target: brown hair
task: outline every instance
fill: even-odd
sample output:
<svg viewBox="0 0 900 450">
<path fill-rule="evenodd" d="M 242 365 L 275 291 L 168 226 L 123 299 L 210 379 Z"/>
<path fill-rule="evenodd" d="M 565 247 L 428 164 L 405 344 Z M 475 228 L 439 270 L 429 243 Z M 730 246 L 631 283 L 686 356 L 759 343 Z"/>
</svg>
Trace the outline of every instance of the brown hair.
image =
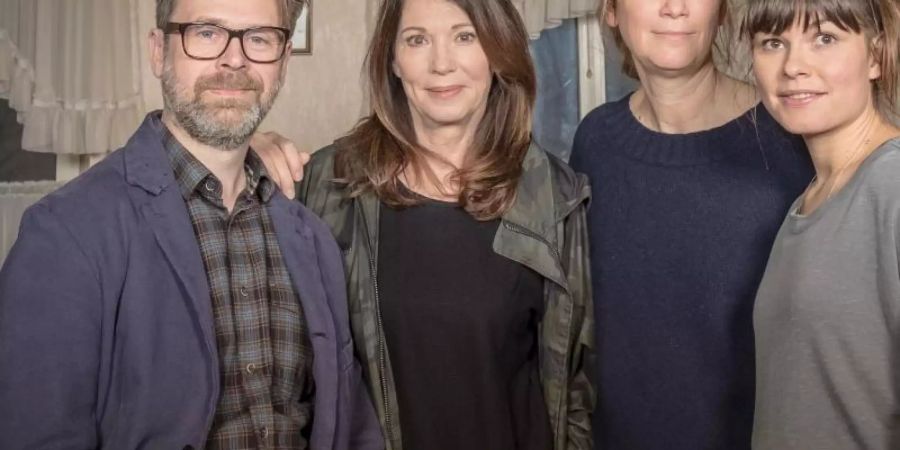
<svg viewBox="0 0 900 450">
<path fill-rule="evenodd" d="M 528 35 L 516 9 L 509 0 L 448 0 L 459 6 L 470 18 L 493 73 L 485 114 L 478 126 L 467 163 L 452 174 L 452 182 L 459 187 L 458 201 L 465 210 L 478 220 L 489 220 L 501 216 L 513 203 L 524 157 L 531 142 L 531 125 L 533 105 L 536 94 L 536 79 L 528 47 Z M 418 203 L 420 199 L 401 185 L 400 176 L 406 168 L 441 187 L 440 182 L 423 157 L 428 155 L 442 159 L 417 143 L 407 99 L 400 80 L 393 72 L 394 53 L 404 0 L 383 0 L 366 59 L 365 70 L 372 110 L 350 133 L 339 141 L 335 162 L 335 174 L 339 181 L 346 184 L 352 197 L 371 190 L 383 202 L 392 206 L 410 206 Z"/>
<path fill-rule="evenodd" d="M 600 0 L 596 18 L 612 38 L 623 57 L 622 66 L 623 73 L 636 81 L 639 77 L 632 53 L 625 43 L 618 27 L 612 27 L 607 24 L 606 19 L 607 14 L 615 11 L 617 4 L 620 0 Z M 713 44 L 713 55 L 727 65 L 731 65 L 735 42 L 731 39 L 734 34 L 734 24 L 730 13 L 729 0 L 720 0 L 720 10 L 719 15 L 721 23 Z M 748 0 L 752 2 L 756 0 Z"/>
<path fill-rule="evenodd" d="M 804 30 L 823 22 L 830 22 L 842 30 L 863 33 L 872 40 L 871 51 L 881 65 L 881 76 L 872 83 L 875 94 L 876 107 L 890 119 L 896 120 L 898 115 L 898 99 L 900 99 L 900 68 L 897 63 L 900 58 L 900 4 L 895 0 L 753 0 L 750 4 L 741 26 L 741 33 L 751 40 L 756 33 L 781 34 L 799 21 Z"/>
<path fill-rule="evenodd" d="M 310 0 L 277 0 L 282 20 L 281 27 L 289 29 L 293 32 L 296 22 L 303 8 Z M 168 22 L 175 7 L 176 0 L 156 0 L 156 26 L 161 29 L 165 27 Z"/>
</svg>

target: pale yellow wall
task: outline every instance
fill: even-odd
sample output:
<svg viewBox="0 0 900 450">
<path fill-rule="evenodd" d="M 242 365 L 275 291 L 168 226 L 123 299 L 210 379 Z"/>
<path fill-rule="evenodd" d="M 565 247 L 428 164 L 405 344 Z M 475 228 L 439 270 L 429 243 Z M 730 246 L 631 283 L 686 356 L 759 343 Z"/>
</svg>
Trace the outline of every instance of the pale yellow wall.
<svg viewBox="0 0 900 450">
<path fill-rule="evenodd" d="M 291 55 L 285 84 L 275 105 L 260 129 L 276 131 L 295 141 L 301 149 L 312 151 L 330 143 L 353 126 L 365 111 L 360 78 L 361 65 L 364 59 L 368 35 L 367 30 L 373 2 L 366 0 L 313 0 L 312 21 L 312 55 Z M 155 0 L 140 0 L 138 19 L 141 38 L 144 98 L 146 110 L 160 109 L 162 105 L 159 82 L 147 68 L 146 35 L 154 27 Z"/>
</svg>

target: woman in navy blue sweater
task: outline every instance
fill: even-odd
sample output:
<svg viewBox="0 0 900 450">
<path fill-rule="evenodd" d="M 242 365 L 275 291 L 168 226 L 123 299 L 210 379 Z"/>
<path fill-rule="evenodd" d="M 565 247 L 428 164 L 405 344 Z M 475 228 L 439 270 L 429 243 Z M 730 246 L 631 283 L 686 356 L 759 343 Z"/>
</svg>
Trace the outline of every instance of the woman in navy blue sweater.
<svg viewBox="0 0 900 450">
<path fill-rule="evenodd" d="M 589 218 L 595 301 L 599 402 L 594 416 L 595 448 L 606 450 L 741 450 L 750 448 L 754 401 L 753 301 L 775 234 L 790 204 L 811 180 L 811 163 L 801 140 L 786 133 L 759 104 L 754 88 L 726 76 L 712 63 L 716 34 L 728 30 L 726 0 L 608 0 L 601 2 L 600 18 L 608 25 L 625 56 L 624 72 L 640 82 L 640 87 L 626 98 L 600 106 L 588 115 L 578 129 L 570 163 L 576 171 L 586 173 L 592 181 L 593 203 Z"/>
</svg>

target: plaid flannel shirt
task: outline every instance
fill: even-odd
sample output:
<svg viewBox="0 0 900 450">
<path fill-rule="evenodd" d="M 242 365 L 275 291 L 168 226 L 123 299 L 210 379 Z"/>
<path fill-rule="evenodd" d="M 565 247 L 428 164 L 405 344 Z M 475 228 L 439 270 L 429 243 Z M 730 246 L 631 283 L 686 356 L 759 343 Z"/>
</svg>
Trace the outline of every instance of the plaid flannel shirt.
<svg viewBox="0 0 900 450">
<path fill-rule="evenodd" d="M 210 287 L 221 376 L 221 392 L 207 443 L 207 449 L 305 449 L 308 445 L 314 391 L 311 370 L 313 356 L 302 308 L 285 266 L 269 214 L 265 206 L 277 189 L 266 173 L 262 161 L 250 150 L 245 161 L 247 188 L 239 196 L 230 214 L 222 201 L 222 183 L 166 130 L 164 145 L 186 204 L 200 248 Z"/>
</svg>

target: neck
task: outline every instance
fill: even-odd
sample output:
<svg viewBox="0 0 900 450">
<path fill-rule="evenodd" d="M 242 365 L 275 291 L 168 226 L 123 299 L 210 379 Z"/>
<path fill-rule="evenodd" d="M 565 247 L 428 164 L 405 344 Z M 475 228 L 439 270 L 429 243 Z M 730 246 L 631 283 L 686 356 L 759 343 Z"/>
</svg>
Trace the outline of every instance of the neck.
<svg viewBox="0 0 900 450">
<path fill-rule="evenodd" d="M 458 187 L 454 185 L 451 176 L 465 165 L 470 155 L 478 125 L 484 114 L 483 109 L 479 114 L 454 124 L 437 124 L 424 119 L 420 116 L 414 113 L 412 120 L 418 144 L 427 151 L 422 157 L 422 162 L 427 166 L 416 172 L 406 171 L 405 176 L 410 188 L 420 194 L 434 198 L 445 199 L 454 198 L 458 193 Z"/>
<path fill-rule="evenodd" d="M 656 131 L 673 134 L 680 134 L 701 131 L 720 126 L 732 120 L 756 103 L 756 97 L 751 88 L 722 74 L 709 62 L 695 72 L 674 76 L 663 74 L 653 74 L 639 69 L 641 86 L 631 100 L 632 111 L 644 125 Z"/>
<path fill-rule="evenodd" d="M 884 120 L 874 108 L 868 108 L 864 113 L 850 123 L 832 130 L 812 135 L 804 135 L 803 137 L 811 156 L 818 179 L 825 180 L 846 169 L 854 167 L 876 148 L 889 139 L 898 135 L 898 129 Z"/>
<path fill-rule="evenodd" d="M 199 142 L 190 136 L 178 123 L 173 114 L 168 111 L 163 111 L 162 120 L 172 134 L 184 148 L 211 172 L 222 184 L 222 200 L 229 212 L 232 210 L 240 193 L 246 188 L 246 179 L 244 167 L 244 163 L 249 147 L 249 143 L 245 144 L 238 148 L 232 149 L 225 149 L 213 147 Z"/>
<path fill-rule="evenodd" d="M 475 131 L 474 127 L 452 125 L 431 128 L 425 127 L 416 127 L 416 135 L 419 145 L 434 153 L 448 164 L 454 167 L 446 167 L 445 170 L 452 170 L 463 166 L 473 143 Z"/>
</svg>

